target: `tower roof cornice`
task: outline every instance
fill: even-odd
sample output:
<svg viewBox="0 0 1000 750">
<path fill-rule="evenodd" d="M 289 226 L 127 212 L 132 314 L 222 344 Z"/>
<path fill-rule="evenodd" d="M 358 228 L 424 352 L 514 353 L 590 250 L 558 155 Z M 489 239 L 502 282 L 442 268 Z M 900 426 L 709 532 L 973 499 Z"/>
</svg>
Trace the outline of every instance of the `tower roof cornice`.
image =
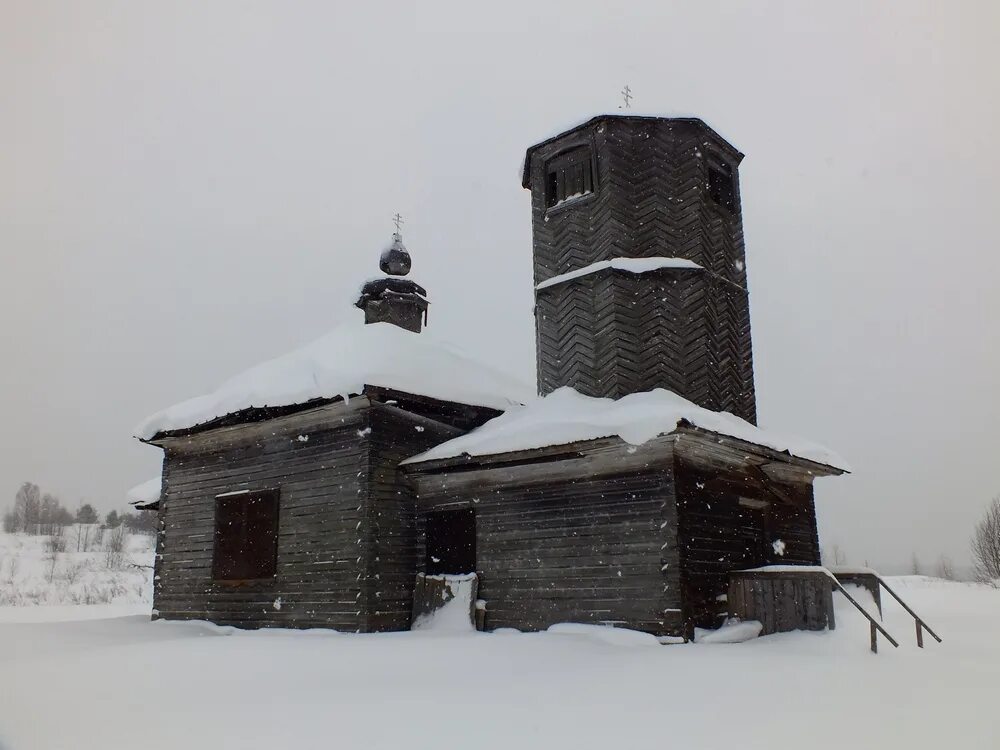
<svg viewBox="0 0 1000 750">
<path fill-rule="evenodd" d="M 601 121 L 615 120 L 620 121 L 651 122 L 689 124 L 702 128 L 739 163 L 744 158 L 744 154 L 735 147 L 702 119 L 695 117 L 669 117 L 645 115 L 600 114 L 564 130 L 529 147 L 526 152 L 522 170 L 522 187 L 531 188 L 531 176 L 530 172 L 531 158 L 535 151 L 576 132 L 590 127 Z"/>
</svg>

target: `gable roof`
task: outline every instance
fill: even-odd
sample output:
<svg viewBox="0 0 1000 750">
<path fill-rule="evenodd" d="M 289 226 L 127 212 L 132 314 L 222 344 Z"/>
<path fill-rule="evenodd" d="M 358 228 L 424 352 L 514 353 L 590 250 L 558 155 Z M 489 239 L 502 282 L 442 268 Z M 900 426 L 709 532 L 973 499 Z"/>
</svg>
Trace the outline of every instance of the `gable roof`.
<svg viewBox="0 0 1000 750">
<path fill-rule="evenodd" d="M 458 457 L 495 455 L 616 436 L 628 443 L 638 445 L 687 425 L 754 444 L 832 468 L 838 473 L 851 471 L 846 462 L 832 451 L 809 441 L 764 430 L 732 414 L 707 410 L 670 391 L 662 389 L 628 395 L 618 400 L 585 396 L 568 387 L 563 387 L 522 407 L 513 408 L 466 434 L 443 443 L 403 462 L 412 464 Z"/>
<path fill-rule="evenodd" d="M 341 396 L 346 400 L 363 392 L 366 386 L 386 388 L 443 401 L 502 410 L 521 404 L 530 397 L 531 389 L 513 377 L 476 361 L 452 346 L 424 333 L 417 334 L 388 323 L 350 323 L 339 326 L 325 336 L 292 352 L 260 364 L 228 380 L 209 394 L 187 400 L 151 415 L 137 426 L 134 434 L 140 439 L 149 440 L 162 433 L 185 430 L 212 423 L 228 415 L 255 409 L 278 409 Z"/>
</svg>

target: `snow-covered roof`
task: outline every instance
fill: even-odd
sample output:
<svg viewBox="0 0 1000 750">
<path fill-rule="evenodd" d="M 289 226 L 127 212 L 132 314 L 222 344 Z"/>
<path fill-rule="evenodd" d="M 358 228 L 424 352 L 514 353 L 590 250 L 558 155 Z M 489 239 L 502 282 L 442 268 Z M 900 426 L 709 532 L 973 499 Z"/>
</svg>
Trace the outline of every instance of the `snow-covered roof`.
<svg viewBox="0 0 1000 750">
<path fill-rule="evenodd" d="M 502 410 L 522 403 L 530 397 L 531 389 L 513 377 L 480 363 L 426 332 L 417 334 L 388 323 L 361 324 L 352 322 L 338 327 L 325 336 L 294 351 L 256 366 L 225 382 L 211 393 L 185 401 L 152 415 L 136 427 L 135 434 L 142 439 L 149 439 L 162 432 L 188 429 L 246 409 L 298 405 L 317 399 L 341 397 L 345 398 L 362 393 L 366 386 L 381 387 L 435 399 Z"/>
<path fill-rule="evenodd" d="M 162 480 L 160 474 L 132 488 L 126 493 L 126 497 L 129 504 L 139 509 L 143 509 L 157 502 L 161 499 Z"/>
<path fill-rule="evenodd" d="M 492 455 L 616 436 L 633 445 L 641 444 L 658 436 L 671 433 L 683 422 L 702 429 L 759 445 L 844 471 L 850 471 L 846 462 L 830 450 L 811 442 L 761 429 L 734 415 L 705 409 L 670 391 L 662 389 L 628 395 L 618 400 L 585 396 L 568 387 L 563 387 L 522 407 L 513 408 L 467 434 L 441 444 L 404 462 L 413 463 L 470 455 Z"/>
<path fill-rule="evenodd" d="M 620 270 L 635 274 L 639 274 L 664 269 L 703 269 L 700 265 L 688 259 L 667 257 L 654 257 L 650 258 L 617 258 L 597 262 L 576 270 L 552 277 L 538 284 L 535 288 L 539 290 L 592 274 L 607 269 Z"/>
</svg>

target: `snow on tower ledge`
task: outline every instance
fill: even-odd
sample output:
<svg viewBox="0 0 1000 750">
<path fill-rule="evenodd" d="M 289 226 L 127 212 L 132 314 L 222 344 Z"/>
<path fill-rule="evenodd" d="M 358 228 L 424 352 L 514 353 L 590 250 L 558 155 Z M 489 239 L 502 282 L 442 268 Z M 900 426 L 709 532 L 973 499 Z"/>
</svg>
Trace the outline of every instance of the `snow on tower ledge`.
<svg viewBox="0 0 1000 750">
<path fill-rule="evenodd" d="M 596 262 L 580 269 L 552 277 L 538 284 L 535 289 L 540 290 L 578 278 L 586 276 L 608 269 L 624 271 L 635 274 L 640 274 L 663 269 L 674 269 L 703 270 L 702 266 L 688 259 L 664 257 L 653 257 L 649 258 L 618 258 Z"/>
<path fill-rule="evenodd" d="M 339 326 L 325 336 L 294 351 L 256 366 L 232 378 L 209 394 L 185 401 L 152 415 L 135 428 L 135 435 L 146 441 L 163 432 L 188 429 L 246 409 L 299 405 L 317 399 L 342 397 L 346 400 L 363 392 L 366 386 L 387 388 L 410 394 L 446 401 L 503 410 L 519 405 L 531 397 L 531 388 L 513 377 L 478 362 L 451 346 L 426 333 L 418 334 L 388 323 L 350 323 Z"/>
<path fill-rule="evenodd" d="M 446 442 L 403 462 L 408 464 L 467 455 L 492 455 L 616 436 L 630 444 L 639 445 L 659 436 L 671 433 L 683 422 L 704 430 L 763 446 L 842 471 L 851 471 L 846 462 L 835 453 L 815 443 L 761 429 L 734 415 L 705 409 L 670 391 L 662 389 L 628 395 L 618 400 L 585 396 L 568 387 L 563 387 L 524 406 L 512 409 L 465 435 Z"/>
</svg>

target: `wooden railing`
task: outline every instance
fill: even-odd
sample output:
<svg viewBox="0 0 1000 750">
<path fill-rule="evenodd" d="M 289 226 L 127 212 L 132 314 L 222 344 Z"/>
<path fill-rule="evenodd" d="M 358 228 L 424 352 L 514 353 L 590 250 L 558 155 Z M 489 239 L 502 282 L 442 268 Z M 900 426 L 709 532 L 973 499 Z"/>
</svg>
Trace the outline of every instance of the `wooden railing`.
<svg viewBox="0 0 1000 750">
<path fill-rule="evenodd" d="M 915 620 L 916 636 L 917 647 L 923 648 L 923 630 L 929 633 L 939 644 L 943 640 L 928 626 L 926 622 L 915 613 L 875 571 L 856 572 L 850 572 L 851 577 L 866 579 L 870 582 L 874 581 L 875 585 L 864 586 L 875 595 L 876 603 L 881 598 L 877 596 L 879 586 L 885 590 Z M 846 591 L 834 574 L 835 582 L 834 587 L 841 593 L 869 619 L 871 634 L 871 650 L 877 654 L 877 632 L 881 632 L 893 645 L 898 647 L 897 643 L 881 626 L 877 626 L 874 618 L 855 601 Z M 879 605 L 880 618 L 882 609 Z"/>
<path fill-rule="evenodd" d="M 916 633 L 916 640 L 918 647 L 923 648 L 923 635 L 922 631 L 925 630 L 940 644 L 943 640 L 904 602 L 886 583 L 880 576 L 876 575 L 876 579 L 883 589 L 893 597 L 915 621 Z"/>
<path fill-rule="evenodd" d="M 872 617 L 870 613 L 861 606 L 832 575 L 834 588 L 844 595 L 847 600 L 869 621 L 870 627 L 870 647 L 872 652 L 877 654 L 878 650 L 877 635 L 880 632 L 894 647 L 899 648 L 898 642 Z"/>
</svg>

